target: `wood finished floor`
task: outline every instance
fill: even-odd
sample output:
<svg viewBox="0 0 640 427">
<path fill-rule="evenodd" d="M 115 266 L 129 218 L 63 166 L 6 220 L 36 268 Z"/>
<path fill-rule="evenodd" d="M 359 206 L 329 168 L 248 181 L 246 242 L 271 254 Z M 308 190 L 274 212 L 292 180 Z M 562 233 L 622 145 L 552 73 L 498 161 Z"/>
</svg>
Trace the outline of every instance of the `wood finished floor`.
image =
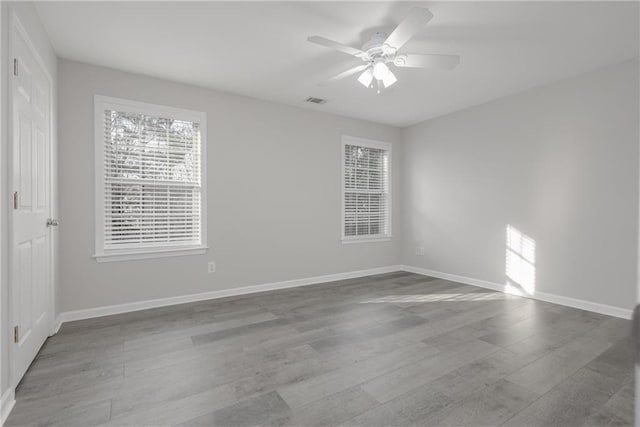
<svg viewBox="0 0 640 427">
<path fill-rule="evenodd" d="M 531 425 L 577 426 L 632 425 L 634 392 L 633 353 L 628 321 L 409 273 L 393 273 L 286 290 L 174 306 L 64 324 L 60 332 L 47 341 L 16 391 L 17 402 L 6 425 L 33 425 L 85 426 L 94 425 L 207 425 L 230 426 L 278 425 L 313 426 L 338 425 L 352 426 Z"/>
</svg>

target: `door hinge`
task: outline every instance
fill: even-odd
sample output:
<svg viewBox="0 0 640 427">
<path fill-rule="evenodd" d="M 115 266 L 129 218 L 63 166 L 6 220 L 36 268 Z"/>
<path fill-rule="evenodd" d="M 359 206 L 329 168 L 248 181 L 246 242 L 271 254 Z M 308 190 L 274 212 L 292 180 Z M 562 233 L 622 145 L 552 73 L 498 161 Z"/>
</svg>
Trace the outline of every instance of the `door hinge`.
<svg viewBox="0 0 640 427">
<path fill-rule="evenodd" d="M 14 76 L 18 76 L 18 59 L 16 58 L 14 58 L 13 67 L 13 72 Z"/>
<path fill-rule="evenodd" d="M 13 194 L 13 207 L 14 209 L 18 209 L 18 191 L 15 191 Z"/>
<path fill-rule="evenodd" d="M 18 343 L 19 341 L 19 328 L 18 326 L 14 326 L 14 343 Z"/>
</svg>

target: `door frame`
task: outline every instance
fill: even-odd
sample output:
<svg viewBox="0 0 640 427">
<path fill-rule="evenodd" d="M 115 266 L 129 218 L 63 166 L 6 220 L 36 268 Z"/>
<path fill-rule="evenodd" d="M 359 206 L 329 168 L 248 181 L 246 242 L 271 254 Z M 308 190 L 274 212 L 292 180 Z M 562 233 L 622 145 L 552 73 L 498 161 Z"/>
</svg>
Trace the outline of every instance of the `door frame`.
<svg viewBox="0 0 640 427">
<path fill-rule="evenodd" d="M 48 94 L 49 98 L 49 187 L 49 217 L 53 218 L 57 208 L 56 202 L 57 198 L 55 180 L 57 173 L 57 139 L 54 133 L 54 118 L 53 79 L 51 73 L 34 45 L 28 32 L 21 22 L 15 9 L 10 6 L 9 11 L 8 46 L 7 53 L 8 74 L 7 121 L 7 134 L 9 143 L 7 149 L 7 195 L 13 194 L 13 138 L 14 133 L 13 118 L 13 85 L 11 80 L 13 76 L 14 41 L 17 34 L 23 38 L 29 51 L 43 71 L 49 84 Z M 9 384 L 11 388 L 15 388 L 21 378 L 16 378 L 15 367 L 15 348 L 13 341 L 13 328 L 15 324 L 14 289 L 13 249 L 14 237 L 12 204 L 7 203 L 8 243 L 8 308 L 9 330 L 5 332 L 9 333 Z M 55 333 L 55 286 L 56 268 L 55 259 L 57 243 L 56 234 L 52 228 L 49 240 L 49 285 L 48 299 L 49 313 L 47 321 L 50 336 Z"/>
</svg>

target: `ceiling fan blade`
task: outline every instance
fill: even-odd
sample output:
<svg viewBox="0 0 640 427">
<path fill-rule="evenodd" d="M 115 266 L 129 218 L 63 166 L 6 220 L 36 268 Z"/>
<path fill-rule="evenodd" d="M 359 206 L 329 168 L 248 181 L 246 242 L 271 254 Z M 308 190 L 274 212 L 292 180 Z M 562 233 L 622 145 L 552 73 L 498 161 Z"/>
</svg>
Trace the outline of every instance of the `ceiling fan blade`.
<svg viewBox="0 0 640 427">
<path fill-rule="evenodd" d="M 329 84 L 334 82 L 345 78 L 364 70 L 369 67 L 369 64 L 364 64 L 359 66 L 352 68 L 337 75 L 328 80 Z"/>
<path fill-rule="evenodd" d="M 404 55 L 398 55 L 393 63 L 398 67 L 424 68 L 435 69 L 444 69 L 449 70 L 455 68 L 460 62 L 460 57 L 456 55 L 420 54 L 408 54 Z"/>
<path fill-rule="evenodd" d="M 388 37 L 385 41 L 386 44 L 398 50 L 406 43 L 425 25 L 434 17 L 428 9 L 420 7 L 413 7 L 405 18 Z"/>
<path fill-rule="evenodd" d="M 351 55 L 358 57 L 365 57 L 368 55 L 364 51 L 339 43 L 335 41 L 318 36 L 311 36 L 306 39 L 310 42 L 317 44 Z"/>
</svg>

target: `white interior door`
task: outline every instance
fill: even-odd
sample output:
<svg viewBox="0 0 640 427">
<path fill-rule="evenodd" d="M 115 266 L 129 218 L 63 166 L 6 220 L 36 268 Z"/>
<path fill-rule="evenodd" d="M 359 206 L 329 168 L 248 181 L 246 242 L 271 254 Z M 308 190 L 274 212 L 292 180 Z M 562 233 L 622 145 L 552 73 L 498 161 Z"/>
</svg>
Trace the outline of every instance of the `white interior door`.
<svg viewBox="0 0 640 427">
<path fill-rule="evenodd" d="M 14 61 L 11 79 L 12 99 L 12 176 L 11 183 L 13 194 L 11 222 L 11 288 L 12 316 L 14 328 L 12 360 L 13 385 L 18 383 L 48 336 L 52 319 L 50 311 L 51 286 L 50 263 L 51 256 L 50 231 L 47 222 L 50 212 L 50 143 L 51 139 L 50 118 L 50 80 L 32 52 L 24 34 L 14 25 L 12 37 L 12 54 Z"/>
</svg>

